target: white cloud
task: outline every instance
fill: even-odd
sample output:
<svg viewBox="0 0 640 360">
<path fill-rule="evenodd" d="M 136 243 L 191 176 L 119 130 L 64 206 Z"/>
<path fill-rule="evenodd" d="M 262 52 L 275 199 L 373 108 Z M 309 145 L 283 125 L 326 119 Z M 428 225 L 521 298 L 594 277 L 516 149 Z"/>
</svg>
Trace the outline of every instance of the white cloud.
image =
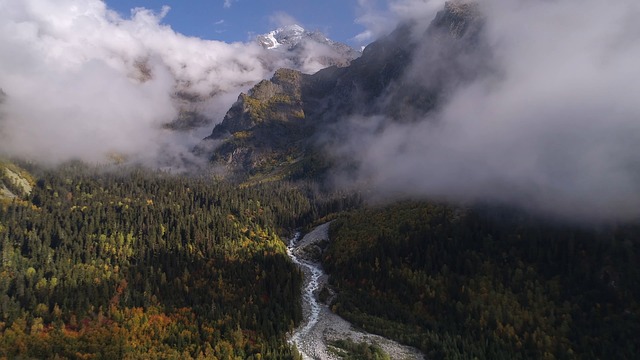
<svg viewBox="0 0 640 360">
<path fill-rule="evenodd" d="M 367 30 L 358 34 L 352 38 L 353 41 L 354 39 L 357 43 L 362 44 L 370 43 L 373 39 L 374 41 L 374 36 L 372 32 L 368 30 Z"/>
<path fill-rule="evenodd" d="M 433 18 L 436 12 L 442 9 L 444 4 L 445 0 L 388 0 L 384 1 L 368 0 L 357 0 L 357 16 L 355 22 L 363 26 L 366 29 L 352 39 L 359 43 L 364 44 L 370 42 L 384 35 L 389 33 L 401 22 L 413 19 L 417 19 L 426 26 L 429 22 L 424 20 Z"/>
<path fill-rule="evenodd" d="M 581 220 L 627 220 L 640 218 L 640 104 L 636 98 L 640 91 L 640 75 L 636 63 L 640 56 L 640 26 L 634 15 L 640 13 L 640 3 L 634 0 L 620 0 L 614 5 L 596 0 L 518 1 L 507 3 L 496 0 L 487 0 L 481 4 L 487 17 L 486 38 L 495 58 L 494 72 L 457 89 L 438 113 L 415 123 L 407 122 L 381 129 L 382 118 L 352 119 L 353 138 L 343 149 L 342 153 L 355 157 L 360 165 L 360 178 L 375 189 L 375 193 L 408 195 L 465 202 L 496 201 L 550 214 Z M 424 57 L 415 57 L 415 72 L 406 79 L 429 83 L 426 73 Z"/>
<path fill-rule="evenodd" d="M 0 110 L 0 153 L 56 162 L 77 158 L 94 162 L 102 161 L 110 153 L 118 153 L 151 164 L 162 163 L 166 155 L 189 154 L 189 150 L 212 131 L 212 124 L 188 133 L 178 133 L 163 129 L 163 125 L 174 120 L 182 106 L 203 113 L 214 122 L 220 121 L 240 92 L 248 90 L 255 83 L 270 76 L 279 66 L 299 67 L 303 70 L 316 69 L 317 65 L 304 60 L 301 65 L 288 60 L 288 55 L 267 51 L 253 41 L 231 44 L 183 36 L 160 22 L 170 9 L 164 6 L 159 14 L 143 8 L 132 9 L 131 18 L 122 18 L 98 0 L 0 0 L 0 87 L 8 95 Z M 175 97 L 177 92 L 186 92 L 203 100 L 190 104 Z M 310 46 L 300 56 L 304 59 L 314 59 L 314 51 L 324 55 L 326 49 Z M 292 18 L 283 13 L 276 17 L 281 22 Z"/>
<path fill-rule="evenodd" d="M 239 0 L 224 0 L 223 7 L 226 8 L 230 8 L 234 2 L 236 2 Z"/>
<path fill-rule="evenodd" d="M 265 51 L 255 44 L 229 44 L 186 37 L 161 24 L 160 20 L 170 9 L 165 6 L 159 15 L 143 8 L 133 9 L 131 19 L 122 19 L 98 0 L 8 0 L 0 3 L 0 86 L 7 94 L 0 126 L 0 151 L 6 154 L 26 156 L 56 162 L 77 157 L 89 161 L 102 161 L 109 152 L 125 154 L 132 158 L 150 161 L 170 144 L 178 152 L 187 152 L 192 145 L 210 132 L 211 125 L 188 138 L 162 129 L 162 125 L 175 119 L 179 105 L 174 96 L 177 90 L 198 94 L 208 100 L 196 106 L 215 120 L 220 120 L 240 91 L 268 76 L 274 70 L 261 61 Z"/>
<path fill-rule="evenodd" d="M 271 23 L 272 24 L 277 27 L 282 27 L 290 25 L 302 25 L 301 23 L 297 21 L 294 17 L 285 12 L 281 11 L 272 14 L 269 18 L 269 19 Z"/>
</svg>

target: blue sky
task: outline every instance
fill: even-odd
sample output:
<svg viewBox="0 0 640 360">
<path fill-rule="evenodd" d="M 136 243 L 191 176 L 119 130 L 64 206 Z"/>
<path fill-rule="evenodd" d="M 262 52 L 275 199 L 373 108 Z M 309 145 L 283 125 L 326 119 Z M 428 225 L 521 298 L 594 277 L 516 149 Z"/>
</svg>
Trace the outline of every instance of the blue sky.
<svg viewBox="0 0 640 360">
<path fill-rule="evenodd" d="M 358 0 L 327 0 L 323 1 L 311 0 L 171 0 L 104 0 L 108 7 L 128 18 L 132 8 L 143 7 L 159 13 L 164 5 L 172 7 L 163 21 L 176 31 L 189 36 L 228 42 L 247 41 L 252 35 L 264 33 L 278 26 L 279 19 L 289 16 L 293 18 L 308 30 L 320 30 L 332 39 L 353 45 L 357 45 L 352 38 L 366 29 L 355 21 L 358 16 Z M 382 1 L 368 1 L 369 5 L 377 6 Z"/>
</svg>

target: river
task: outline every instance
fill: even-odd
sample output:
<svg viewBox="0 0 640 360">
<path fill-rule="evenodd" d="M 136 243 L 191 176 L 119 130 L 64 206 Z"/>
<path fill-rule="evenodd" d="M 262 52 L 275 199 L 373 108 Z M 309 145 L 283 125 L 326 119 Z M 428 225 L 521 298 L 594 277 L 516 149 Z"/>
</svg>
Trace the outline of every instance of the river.
<svg viewBox="0 0 640 360">
<path fill-rule="evenodd" d="M 363 342 L 376 344 L 389 354 L 391 359 L 424 359 L 423 355 L 415 349 L 398 343 L 380 336 L 355 330 L 351 324 L 337 315 L 331 312 L 328 306 L 319 302 L 317 294 L 327 282 L 328 277 L 324 272 L 320 263 L 307 256 L 309 247 L 312 247 L 319 242 L 329 240 L 328 231 L 330 223 L 326 223 L 317 227 L 303 237 L 298 233 L 290 241 L 287 247 L 287 253 L 294 263 L 302 269 L 305 277 L 302 293 L 303 322 L 290 336 L 289 343 L 295 345 L 305 360 L 339 360 L 341 359 L 329 350 L 328 343 L 333 340 L 348 338 L 357 343 Z"/>
</svg>

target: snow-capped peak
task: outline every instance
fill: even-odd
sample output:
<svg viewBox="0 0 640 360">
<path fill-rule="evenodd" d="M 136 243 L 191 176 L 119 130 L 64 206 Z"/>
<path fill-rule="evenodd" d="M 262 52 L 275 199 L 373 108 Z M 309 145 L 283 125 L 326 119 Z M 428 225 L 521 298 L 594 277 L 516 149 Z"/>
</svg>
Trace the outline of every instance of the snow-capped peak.
<svg viewBox="0 0 640 360">
<path fill-rule="evenodd" d="M 256 41 L 264 48 L 270 51 L 271 56 L 281 57 L 282 61 L 279 66 L 299 69 L 306 73 L 312 73 L 329 66 L 346 66 L 354 59 L 358 57 L 361 53 L 344 44 L 332 41 L 317 31 L 308 31 L 298 25 L 289 25 L 277 29 L 256 37 Z"/>
<path fill-rule="evenodd" d="M 297 24 L 293 24 L 279 28 L 263 35 L 258 36 L 259 43 L 264 47 L 268 49 L 275 49 L 284 45 L 293 46 L 297 44 L 302 39 L 306 32 L 306 30 Z"/>
<path fill-rule="evenodd" d="M 281 32 L 291 33 L 298 34 L 303 34 L 306 30 L 302 27 L 301 26 L 296 24 L 291 24 L 293 25 L 288 25 L 278 29 Z"/>
<path fill-rule="evenodd" d="M 263 35 L 259 38 L 259 41 L 262 45 L 268 49 L 274 49 L 280 47 L 282 44 L 278 42 L 278 41 L 275 36 L 276 35 L 276 31 L 272 31 L 267 34 Z"/>
</svg>

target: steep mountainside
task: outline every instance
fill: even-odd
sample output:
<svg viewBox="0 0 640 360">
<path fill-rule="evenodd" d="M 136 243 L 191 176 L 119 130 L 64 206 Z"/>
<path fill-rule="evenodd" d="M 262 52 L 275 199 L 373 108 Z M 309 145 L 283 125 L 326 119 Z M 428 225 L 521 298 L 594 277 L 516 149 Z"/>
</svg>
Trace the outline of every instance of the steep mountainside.
<svg viewBox="0 0 640 360">
<path fill-rule="evenodd" d="M 309 138 L 312 128 L 307 118 L 303 107 L 301 87 L 303 74 L 293 70 L 279 69 L 270 81 L 265 80 L 256 85 L 248 94 L 241 94 L 237 101 L 227 113 L 222 123 L 215 127 L 208 140 L 222 141 L 210 158 L 215 162 L 225 164 L 232 169 L 243 169 L 249 172 L 267 173 L 281 165 L 294 163 L 304 150 L 303 139 Z"/>
<path fill-rule="evenodd" d="M 270 81 L 263 81 L 246 94 L 242 94 L 220 123 L 198 149 L 200 153 L 207 153 L 206 149 L 216 149 L 208 153 L 212 161 L 240 175 L 267 175 L 277 173 L 279 178 L 299 174 L 302 167 L 308 171 L 321 170 L 323 162 L 318 160 L 317 144 L 320 137 L 338 129 L 340 120 L 353 115 L 383 115 L 394 121 L 410 121 L 433 110 L 455 85 L 477 75 L 483 64 L 464 61 L 470 57 L 486 58 L 480 37 L 483 22 L 476 5 L 462 5 L 457 2 L 448 2 L 423 34 L 416 34 L 417 23 L 402 24 L 392 33 L 368 46 L 360 57 L 354 60 L 346 67 L 332 66 L 309 76 L 293 70 L 279 70 Z M 265 44 L 274 44 L 283 40 L 264 38 Z"/>
<path fill-rule="evenodd" d="M 321 33 L 308 31 L 297 25 L 290 25 L 272 31 L 266 34 L 257 36 L 255 41 L 265 49 L 260 55 L 260 61 L 266 69 L 272 71 L 282 67 L 293 69 L 310 74 L 331 66 L 343 67 L 348 65 L 362 54 L 348 45 L 331 40 Z M 213 120 L 206 110 L 212 107 L 210 103 L 212 99 L 226 94 L 231 94 L 248 84 L 238 84 L 234 87 L 212 89 L 208 95 L 192 91 L 189 84 L 181 84 L 177 87 L 174 100 L 180 109 L 178 117 L 163 127 L 171 130 L 186 131 L 210 125 Z M 140 63 L 141 78 L 144 79 L 150 71 L 145 63 Z"/>
</svg>

